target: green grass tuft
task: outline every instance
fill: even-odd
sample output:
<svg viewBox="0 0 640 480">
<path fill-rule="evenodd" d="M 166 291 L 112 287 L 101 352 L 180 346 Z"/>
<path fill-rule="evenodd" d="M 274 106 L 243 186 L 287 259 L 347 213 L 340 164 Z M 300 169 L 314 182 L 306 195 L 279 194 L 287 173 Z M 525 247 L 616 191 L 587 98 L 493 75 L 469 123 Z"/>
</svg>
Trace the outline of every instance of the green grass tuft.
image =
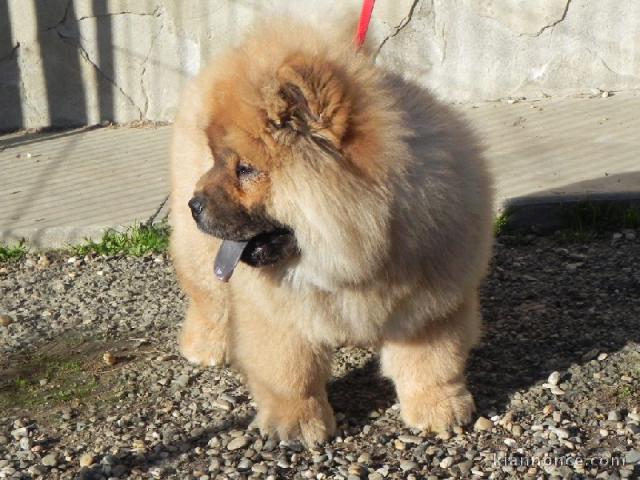
<svg viewBox="0 0 640 480">
<path fill-rule="evenodd" d="M 70 248 L 75 255 L 85 255 L 89 253 L 95 253 L 103 255 L 109 255 L 120 254 L 136 256 L 143 256 L 150 253 L 162 253 L 167 251 L 169 243 L 169 225 L 165 222 L 151 225 L 135 225 L 123 232 L 112 230 L 105 232 L 101 240 L 98 242 L 88 239 L 85 244 Z"/>
<path fill-rule="evenodd" d="M 498 215 L 494 222 L 494 234 L 496 237 L 501 235 L 505 233 L 509 222 L 508 213 L 505 211 Z"/>
<path fill-rule="evenodd" d="M 568 205 L 562 213 L 563 219 L 567 229 L 579 235 L 597 233 L 621 229 L 633 229 L 640 228 L 640 208 L 636 206 L 624 205 L 616 203 L 585 201 L 572 205 Z"/>
<path fill-rule="evenodd" d="M 25 256 L 28 251 L 28 248 L 25 244 L 24 240 L 21 240 L 19 244 L 10 246 L 0 245 L 0 262 L 16 261 L 21 259 Z"/>
</svg>

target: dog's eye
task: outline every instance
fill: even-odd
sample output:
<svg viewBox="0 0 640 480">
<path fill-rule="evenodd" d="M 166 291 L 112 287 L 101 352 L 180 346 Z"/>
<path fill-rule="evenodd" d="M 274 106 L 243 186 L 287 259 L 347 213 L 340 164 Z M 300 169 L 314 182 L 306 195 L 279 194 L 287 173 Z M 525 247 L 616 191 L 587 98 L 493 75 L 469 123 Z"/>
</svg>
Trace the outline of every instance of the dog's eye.
<svg viewBox="0 0 640 480">
<path fill-rule="evenodd" d="M 254 168 L 252 166 L 241 162 L 237 164 L 236 169 L 236 174 L 238 178 L 245 177 L 252 175 L 256 172 Z"/>
</svg>

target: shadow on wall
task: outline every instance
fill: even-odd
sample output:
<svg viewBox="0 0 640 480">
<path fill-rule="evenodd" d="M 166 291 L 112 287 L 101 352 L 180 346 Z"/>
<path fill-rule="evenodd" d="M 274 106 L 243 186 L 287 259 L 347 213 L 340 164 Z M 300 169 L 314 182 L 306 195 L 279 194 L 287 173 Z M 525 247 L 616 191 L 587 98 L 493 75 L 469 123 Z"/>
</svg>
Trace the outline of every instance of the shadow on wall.
<svg viewBox="0 0 640 480">
<path fill-rule="evenodd" d="M 20 94 L 20 70 L 18 62 L 18 54 L 19 44 L 14 42 L 9 14 L 8 1 L 0 1 L 0 113 L 0 130 L 3 128 L 14 128 L 22 126 L 22 108 Z"/>
<path fill-rule="evenodd" d="M 78 26 L 73 2 L 61 0 L 35 0 L 39 44 L 41 50 L 42 64 L 50 122 L 51 125 L 66 127 L 83 125 L 87 123 L 86 100 L 78 50 L 72 37 L 78 37 Z M 56 23 L 48 24 L 59 11 L 63 11 L 63 15 Z"/>
</svg>

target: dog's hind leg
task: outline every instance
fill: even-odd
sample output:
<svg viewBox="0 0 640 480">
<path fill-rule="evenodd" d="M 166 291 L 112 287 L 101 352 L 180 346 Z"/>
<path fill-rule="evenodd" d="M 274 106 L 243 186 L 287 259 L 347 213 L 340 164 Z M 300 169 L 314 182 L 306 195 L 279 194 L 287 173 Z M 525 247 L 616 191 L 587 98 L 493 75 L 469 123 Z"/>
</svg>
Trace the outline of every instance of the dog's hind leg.
<svg viewBox="0 0 640 480">
<path fill-rule="evenodd" d="M 411 427 L 436 431 L 444 431 L 455 425 L 463 425 L 470 421 L 475 408 L 473 398 L 465 386 L 464 369 L 469 350 L 474 346 L 479 336 L 480 316 L 478 308 L 477 294 L 474 292 L 453 312 L 446 318 L 431 322 L 413 338 L 402 340 L 393 339 L 384 342 L 381 352 L 381 360 L 383 373 L 394 381 L 400 402 L 402 419 Z"/>
</svg>

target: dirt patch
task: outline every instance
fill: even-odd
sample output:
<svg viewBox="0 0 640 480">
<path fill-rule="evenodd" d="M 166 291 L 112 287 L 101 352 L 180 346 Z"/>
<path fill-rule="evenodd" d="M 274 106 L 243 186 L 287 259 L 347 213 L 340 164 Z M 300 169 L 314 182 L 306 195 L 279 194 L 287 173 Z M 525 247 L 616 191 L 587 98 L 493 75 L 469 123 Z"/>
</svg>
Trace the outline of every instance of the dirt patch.
<svg viewBox="0 0 640 480">
<path fill-rule="evenodd" d="M 125 365 L 136 360 L 148 350 L 134 341 L 118 341 L 99 339 L 82 336 L 63 334 L 44 344 L 37 346 L 28 352 L 14 355 L 0 362 L 0 410 L 16 416 L 26 414 L 32 418 L 45 418 L 65 407 L 77 407 L 82 404 L 108 401 L 117 394 L 117 378 L 115 373 Z"/>
</svg>

